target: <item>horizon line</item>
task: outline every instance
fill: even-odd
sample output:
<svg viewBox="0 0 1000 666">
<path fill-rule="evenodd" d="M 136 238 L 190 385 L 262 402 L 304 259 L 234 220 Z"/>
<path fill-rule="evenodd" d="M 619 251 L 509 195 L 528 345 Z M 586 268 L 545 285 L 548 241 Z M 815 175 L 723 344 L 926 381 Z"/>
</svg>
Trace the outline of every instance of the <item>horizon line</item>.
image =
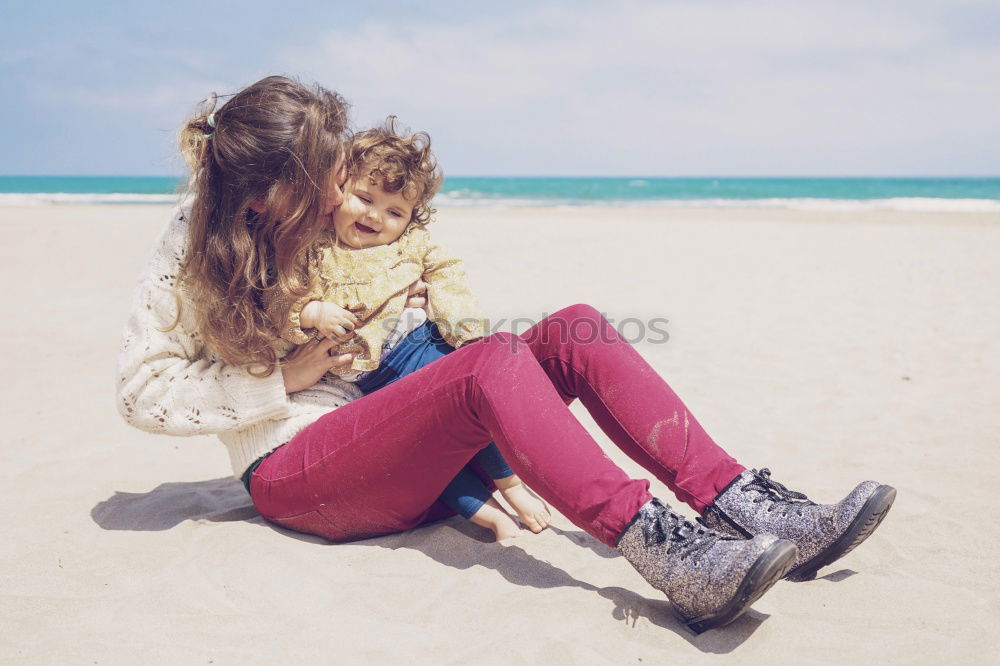
<svg viewBox="0 0 1000 666">
<path fill-rule="evenodd" d="M 699 180 L 708 179 L 1000 179 L 1000 173 L 994 174 L 957 175 L 953 174 L 892 174 L 828 175 L 813 174 L 805 175 L 678 175 L 540 175 L 536 174 L 514 175 L 477 175 L 464 174 L 444 176 L 446 182 L 448 178 L 483 179 L 630 179 L 636 180 L 647 179 L 665 180 L 674 179 L 678 180 L 683 179 Z M 0 178 L 167 178 L 180 180 L 187 177 L 183 174 L 68 174 L 64 173 L 38 174 L 0 173 Z"/>
</svg>

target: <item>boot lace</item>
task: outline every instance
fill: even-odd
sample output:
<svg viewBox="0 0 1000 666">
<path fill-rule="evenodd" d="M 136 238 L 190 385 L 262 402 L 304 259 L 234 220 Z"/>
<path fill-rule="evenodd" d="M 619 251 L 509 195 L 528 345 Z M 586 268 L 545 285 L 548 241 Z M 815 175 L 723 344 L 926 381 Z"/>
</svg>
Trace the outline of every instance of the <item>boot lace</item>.
<svg viewBox="0 0 1000 666">
<path fill-rule="evenodd" d="M 667 549 L 668 554 L 679 553 L 682 560 L 690 556 L 696 561 L 719 540 L 731 538 L 709 528 L 698 518 L 695 524 L 669 509 L 654 498 L 652 501 L 657 508 L 653 520 L 643 524 L 643 534 L 647 545 L 657 545 L 669 542 Z"/>
<path fill-rule="evenodd" d="M 794 510 L 798 515 L 802 515 L 802 508 L 816 505 L 803 493 L 791 490 L 782 484 L 771 479 L 771 471 L 767 468 L 763 468 L 759 471 L 751 470 L 754 475 L 754 479 L 742 487 L 741 491 L 755 491 L 761 494 L 752 500 L 754 504 L 765 501 L 771 501 L 766 511 L 771 512 L 777 507 L 782 507 L 781 515 L 787 515 L 790 510 Z"/>
</svg>

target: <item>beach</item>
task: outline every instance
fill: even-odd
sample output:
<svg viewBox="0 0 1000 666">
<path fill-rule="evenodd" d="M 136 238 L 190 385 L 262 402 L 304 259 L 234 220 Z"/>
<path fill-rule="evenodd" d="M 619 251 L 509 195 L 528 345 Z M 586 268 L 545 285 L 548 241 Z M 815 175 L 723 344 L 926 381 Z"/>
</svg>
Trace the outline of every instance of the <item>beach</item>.
<svg viewBox="0 0 1000 666">
<path fill-rule="evenodd" d="M 0 206 L 0 263 L 8 290 L 0 320 L 7 349 L 3 395 L 4 537 L 0 542 L 0 662 L 29 664 L 482 663 L 612 664 L 703 663 L 727 653 L 742 663 L 979 663 L 995 658 L 1000 601 L 1000 536 L 994 502 L 1000 502 L 1000 213 L 612 207 L 443 208 L 430 228 L 435 237 L 465 259 L 472 286 L 497 330 L 519 330 L 567 304 L 586 302 L 604 311 L 680 395 L 712 437 L 747 467 L 770 467 L 776 480 L 821 502 L 834 502 L 869 477 L 898 488 L 896 504 L 873 538 L 807 583 L 779 583 L 731 626 L 694 636 L 675 618 L 665 597 L 647 585 L 625 560 L 557 514 L 550 530 L 499 544 L 488 542 L 488 532 L 455 518 L 397 535 L 338 545 L 271 526 L 257 515 L 242 485 L 232 477 L 225 449 L 213 437 L 175 438 L 145 434 L 126 425 L 114 409 L 115 358 L 137 278 L 171 212 L 168 205 Z M 610 457 L 635 477 L 652 478 L 612 445 L 577 404 L 572 407 Z M 671 492 L 654 480 L 654 494 L 677 506 Z"/>
</svg>

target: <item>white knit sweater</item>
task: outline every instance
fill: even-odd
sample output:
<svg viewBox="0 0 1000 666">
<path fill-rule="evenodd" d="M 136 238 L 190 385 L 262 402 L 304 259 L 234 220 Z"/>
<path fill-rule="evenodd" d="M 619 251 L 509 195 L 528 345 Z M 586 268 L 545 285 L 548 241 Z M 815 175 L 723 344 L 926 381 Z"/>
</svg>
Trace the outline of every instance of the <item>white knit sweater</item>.
<svg viewBox="0 0 1000 666">
<path fill-rule="evenodd" d="M 207 349 L 195 330 L 193 305 L 181 291 L 182 313 L 178 326 L 165 331 L 174 321 L 176 312 L 175 281 L 186 251 L 187 229 L 184 209 L 178 209 L 162 236 L 139 283 L 136 300 L 126 327 L 118 363 L 117 406 L 126 422 L 148 432 L 182 436 L 216 434 L 228 449 L 234 476 L 239 478 L 253 461 L 291 439 L 295 434 L 325 414 L 361 396 L 358 387 L 330 377 L 310 389 L 286 395 L 280 369 L 265 378 L 254 377 L 244 367 L 227 364 Z M 292 345 L 277 339 L 275 346 L 280 358 L 290 350 Z"/>
</svg>

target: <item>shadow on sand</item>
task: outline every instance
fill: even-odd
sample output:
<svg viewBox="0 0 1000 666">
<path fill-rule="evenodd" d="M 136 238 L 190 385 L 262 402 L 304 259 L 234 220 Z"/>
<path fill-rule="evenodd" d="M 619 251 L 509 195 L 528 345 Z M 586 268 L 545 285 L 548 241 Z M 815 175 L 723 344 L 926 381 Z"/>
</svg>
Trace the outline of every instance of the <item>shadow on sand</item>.
<svg viewBox="0 0 1000 666">
<path fill-rule="evenodd" d="M 110 498 L 100 502 L 91 509 L 91 518 L 102 528 L 108 530 L 149 531 L 161 531 L 170 529 L 186 520 L 201 520 L 213 522 L 246 521 L 265 523 L 252 505 L 245 488 L 235 479 L 229 477 L 195 482 L 180 482 L 164 483 L 146 493 L 133 493 L 116 491 Z"/>
<path fill-rule="evenodd" d="M 493 543 L 488 531 L 455 517 L 402 533 L 372 538 L 352 544 L 393 550 L 401 548 L 414 549 L 442 565 L 464 570 L 476 566 L 493 569 L 512 584 L 538 588 L 575 587 L 594 592 L 613 603 L 612 617 L 633 626 L 641 618 L 676 634 L 701 651 L 708 653 L 730 653 L 744 643 L 769 616 L 752 610 L 724 628 L 695 636 L 673 614 L 668 601 L 650 599 L 620 587 L 598 587 L 577 579 L 562 569 L 540 560 L 516 545 Z M 319 537 L 294 532 L 268 523 L 256 511 L 242 485 L 232 477 L 204 481 L 164 483 L 145 493 L 117 492 L 91 509 L 91 518 L 105 530 L 152 531 L 168 530 L 187 520 L 215 522 L 243 521 L 261 525 L 300 540 L 329 547 L 337 546 Z M 548 531 L 606 559 L 619 557 L 617 552 L 581 531 L 568 531 L 552 526 Z M 823 576 L 819 580 L 839 582 L 857 573 L 845 568 Z M 464 538 L 456 540 L 444 531 L 459 532 Z"/>
</svg>

